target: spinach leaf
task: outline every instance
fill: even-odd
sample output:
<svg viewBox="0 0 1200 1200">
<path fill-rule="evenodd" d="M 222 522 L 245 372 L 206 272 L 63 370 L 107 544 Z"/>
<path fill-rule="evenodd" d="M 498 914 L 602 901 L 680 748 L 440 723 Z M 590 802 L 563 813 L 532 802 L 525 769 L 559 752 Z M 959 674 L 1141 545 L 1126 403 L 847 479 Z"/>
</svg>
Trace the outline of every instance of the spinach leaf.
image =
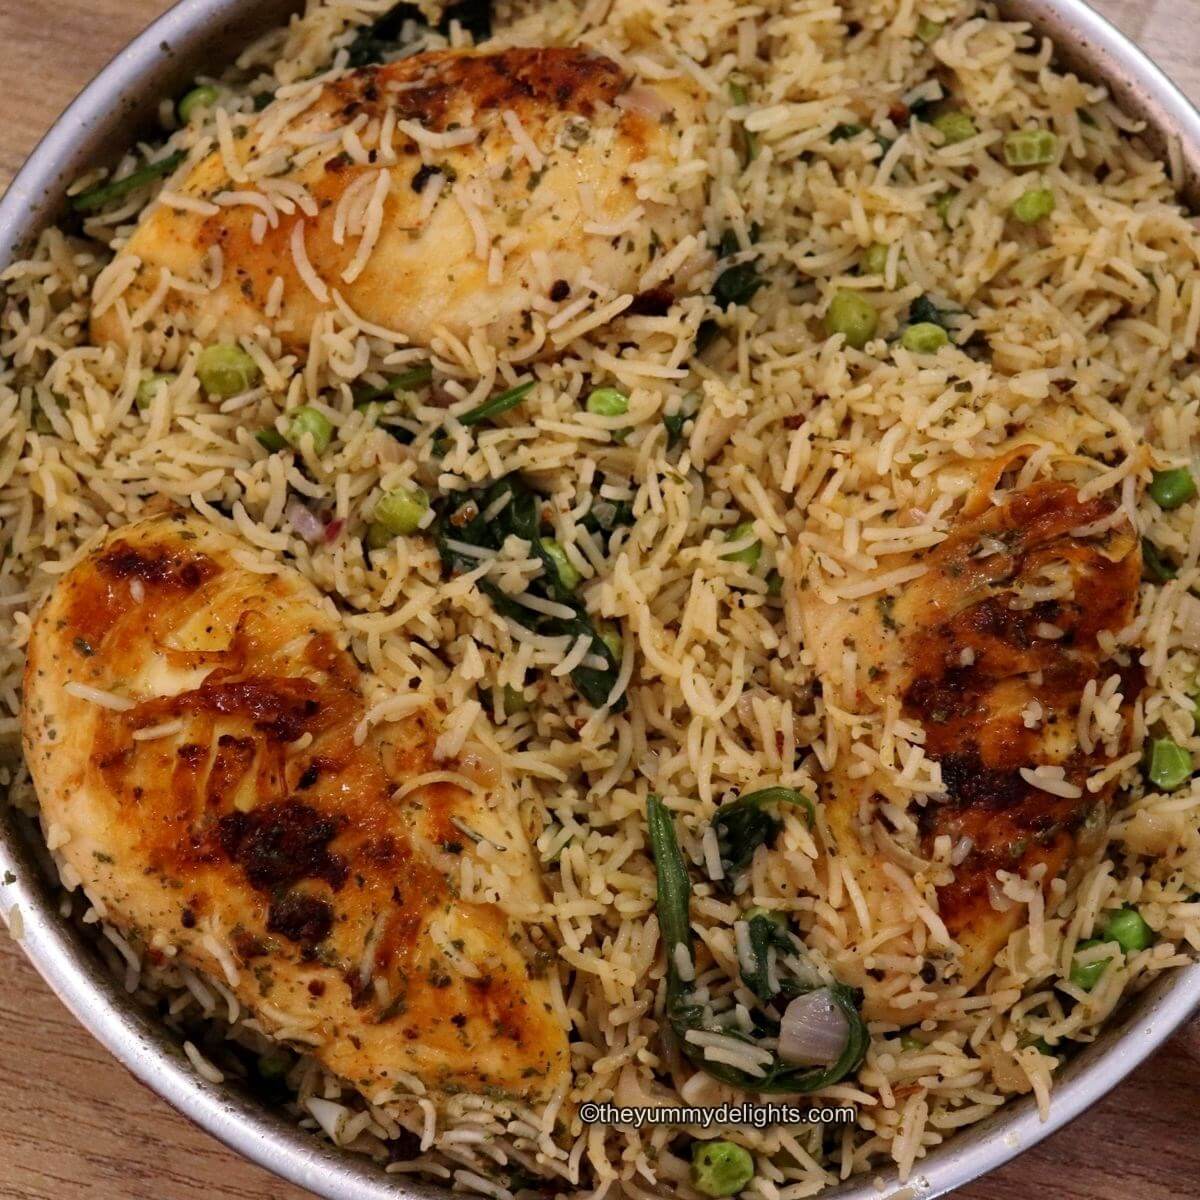
<svg viewBox="0 0 1200 1200">
<path fill-rule="evenodd" d="M 752 1075 L 736 1067 L 707 1059 L 701 1046 L 686 1040 L 689 1029 L 715 1032 L 751 1046 L 756 1045 L 755 1037 L 735 1028 L 724 1027 L 705 1017 L 704 1006 L 691 1000 L 690 985 L 680 976 L 676 951 L 680 946 L 694 964 L 694 948 L 689 915 L 691 887 L 686 864 L 677 841 L 673 820 L 659 796 L 651 794 L 646 802 L 649 842 L 656 865 L 658 922 L 666 953 L 667 987 L 665 1014 L 682 1054 L 696 1067 L 716 1079 L 746 1091 L 764 1093 L 813 1092 L 841 1080 L 858 1068 L 869 1044 L 869 1036 L 858 1010 L 859 994 L 839 982 L 828 986 L 832 998 L 845 1015 L 849 1026 L 846 1044 L 837 1061 L 827 1067 L 800 1067 L 785 1062 L 774 1051 L 761 1076 Z M 778 1037 L 779 1020 L 760 1012 L 756 1024 L 761 1036 Z"/>
<path fill-rule="evenodd" d="M 712 286 L 712 295 L 718 306 L 725 310 L 732 306 L 748 304 L 758 290 L 766 285 L 766 280 L 761 277 L 758 272 L 757 260 L 750 260 L 727 268 L 718 275 Z"/>
<path fill-rule="evenodd" d="M 746 794 L 718 808 L 711 825 L 716 833 L 721 862 L 728 882 L 748 867 L 758 847 L 774 840 L 783 827 L 783 823 L 765 809 L 771 803 L 787 803 L 804 807 L 810 828 L 815 816 L 812 799 L 803 794 L 787 787 L 773 787 Z"/>
<path fill-rule="evenodd" d="M 423 364 L 386 379 L 383 385 L 373 387 L 365 386 L 354 390 L 354 407 L 360 407 L 391 395 L 398 391 L 415 389 L 429 383 L 432 377 L 432 367 L 428 364 Z"/>
<path fill-rule="evenodd" d="M 947 320 L 948 312 L 940 309 L 925 295 L 920 295 L 912 301 L 909 308 L 908 318 L 909 324 L 928 323 L 935 324 L 945 329 L 949 328 Z"/>
<path fill-rule="evenodd" d="M 749 973 L 742 967 L 741 976 L 747 987 L 761 1000 L 770 1001 L 779 993 L 770 986 L 769 953 L 771 948 L 787 953 L 793 950 L 790 938 L 785 928 L 769 915 L 759 913 L 748 916 L 747 922 L 754 967 Z"/>
<path fill-rule="evenodd" d="M 478 584 L 499 614 L 543 635 L 591 638 L 590 653 L 604 659 L 604 668 L 580 665 L 569 676 L 577 692 L 593 707 L 603 707 L 619 677 L 621 660 L 596 627 L 580 601 L 563 585 L 553 558 L 542 545 L 541 498 L 514 473 L 480 491 L 453 497 L 452 505 L 441 506 L 433 527 L 435 543 L 444 566 L 452 575 L 476 568 L 480 561 L 456 548 L 456 543 L 497 550 L 511 533 L 527 541 L 543 564 L 543 574 L 529 585 L 530 593 L 571 608 L 571 618 L 547 615 L 521 604 L 487 579 Z M 610 706 L 613 712 L 624 711 L 627 701 L 623 695 Z M 484 517 L 505 497 L 508 501 L 489 521 Z"/>
<path fill-rule="evenodd" d="M 491 419 L 519 405 L 535 384 L 536 380 L 529 380 L 485 401 L 458 417 L 461 424 L 469 426 Z"/>
<path fill-rule="evenodd" d="M 363 26 L 348 47 L 350 68 L 358 68 L 381 63 L 388 56 L 396 53 L 405 45 L 400 39 L 406 22 L 410 20 L 422 27 L 428 28 L 428 23 L 418 7 L 410 3 L 402 2 L 390 9 L 374 22 Z M 451 21 L 457 20 L 464 30 L 468 31 L 476 43 L 491 37 L 491 0 L 461 0 L 446 8 L 437 27 L 438 32 L 448 35 Z"/>
<path fill-rule="evenodd" d="M 74 211 L 87 213 L 101 209 L 114 200 L 120 199 L 141 187 L 171 174 L 186 159 L 186 152 L 179 150 L 155 162 L 148 163 L 120 179 L 105 182 L 72 197 L 70 203 Z"/>
</svg>

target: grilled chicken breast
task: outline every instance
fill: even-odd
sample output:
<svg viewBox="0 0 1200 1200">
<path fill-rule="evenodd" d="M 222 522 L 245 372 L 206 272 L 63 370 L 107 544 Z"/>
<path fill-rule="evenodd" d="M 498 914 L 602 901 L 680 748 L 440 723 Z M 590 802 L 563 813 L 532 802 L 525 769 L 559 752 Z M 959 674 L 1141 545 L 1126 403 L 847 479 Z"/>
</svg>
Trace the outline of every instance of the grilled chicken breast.
<svg viewBox="0 0 1200 1200">
<path fill-rule="evenodd" d="M 485 838 L 525 867 L 531 895 L 539 891 L 531 851 L 503 782 L 485 761 L 434 762 L 435 723 L 425 714 L 367 729 L 363 674 L 341 644 L 340 624 L 315 590 L 289 567 L 267 575 L 240 565 L 238 540 L 194 519 L 163 517 L 122 528 L 63 577 L 40 612 L 32 632 L 24 688 L 24 746 L 47 828 L 66 838 L 60 852 L 106 917 L 153 958 L 165 940 L 183 961 L 225 979 L 268 1030 L 302 1027 L 320 1041 L 314 1051 L 326 1066 L 374 1097 L 410 1071 L 435 1090 L 491 1088 L 533 1098 L 555 1087 L 569 1067 L 564 1030 L 550 1012 L 548 987 L 499 908 L 457 899 L 458 864 Z"/>
<path fill-rule="evenodd" d="M 938 888 L 940 915 L 961 951 L 953 981 L 971 988 L 983 976 L 1024 916 L 1021 905 L 993 906 L 997 869 L 1028 874 L 1041 863 L 1046 886 L 1063 870 L 1086 827 L 1101 827 L 1110 787 L 1089 792 L 1086 778 L 1109 757 L 1104 742 L 1078 720 L 1085 690 L 1118 674 L 1122 709 L 1128 709 L 1141 689 L 1138 665 L 1106 664 L 1100 637 L 1120 631 L 1133 616 L 1141 570 L 1140 544 L 1128 522 L 1105 499 L 1080 500 L 1071 484 L 1047 481 L 1008 494 L 1000 504 L 988 499 L 1005 462 L 987 467 L 981 488 L 944 541 L 920 558 L 926 572 L 894 592 L 852 602 L 824 603 L 810 591 L 802 593 L 805 627 L 828 695 L 845 696 L 841 676 L 846 647 L 855 649 L 854 707 L 859 713 L 880 712 L 889 697 L 899 697 L 901 715 L 924 729 L 924 752 L 939 763 L 945 795 L 929 800 L 917 817 L 926 856 L 940 834 L 964 852 L 950 884 Z M 828 818 L 840 852 L 852 856 L 869 888 L 887 888 L 869 832 L 879 794 L 905 804 L 878 774 L 856 777 L 849 754 L 840 755 L 828 784 Z M 1062 770 L 1056 795 L 1029 780 L 1039 766 Z"/>
<path fill-rule="evenodd" d="M 129 317 L 153 295 L 169 271 L 174 278 L 218 284 L 210 291 L 169 291 L 163 304 L 176 321 L 205 337 L 246 335 L 272 311 L 271 327 L 291 350 L 305 351 L 315 319 L 335 305 L 335 291 L 362 317 L 427 345 L 440 329 L 462 339 L 480 327 L 498 348 L 554 346 L 544 324 L 557 312 L 599 291 L 598 303 L 641 290 L 640 279 L 660 250 L 699 230 L 703 196 L 700 184 L 681 187 L 672 175 L 682 143 L 693 144 L 703 106 L 690 84 L 638 84 L 611 60 L 585 50 L 518 48 L 493 53 L 427 52 L 391 64 L 352 71 L 321 87 L 312 104 L 281 98 L 247 126 L 230 151 L 241 165 L 271 162 L 271 176 L 234 180 L 226 155 L 214 151 L 172 190 L 214 208 L 199 212 L 153 204 L 122 253 L 137 265 L 136 277 L 120 303 L 94 315 L 93 336 L 122 342 L 130 333 Z M 670 299 L 670 280 L 660 281 L 646 303 L 662 306 Z M 302 278 L 306 258 L 316 282 Z"/>
</svg>

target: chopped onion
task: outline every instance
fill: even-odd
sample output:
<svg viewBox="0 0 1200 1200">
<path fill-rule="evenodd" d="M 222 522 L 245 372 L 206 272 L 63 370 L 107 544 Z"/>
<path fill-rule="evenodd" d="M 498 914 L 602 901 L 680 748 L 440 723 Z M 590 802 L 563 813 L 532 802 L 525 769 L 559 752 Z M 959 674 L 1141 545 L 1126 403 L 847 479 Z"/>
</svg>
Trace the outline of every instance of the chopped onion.
<svg viewBox="0 0 1200 1200">
<path fill-rule="evenodd" d="M 331 543 L 335 541 L 344 529 L 346 522 L 344 519 L 338 518 L 329 521 L 325 527 L 323 536 L 326 543 Z"/>
<path fill-rule="evenodd" d="M 848 1018 L 835 1001 L 829 988 L 823 987 L 797 997 L 790 1002 L 783 1016 L 780 1029 L 778 1049 L 780 1059 L 797 1065 L 830 1066 L 838 1060 L 846 1049 L 850 1031 Z"/>
<path fill-rule="evenodd" d="M 660 93 L 651 88 L 643 86 L 633 86 L 614 100 L 616 107 L 637 113 L 655 122 L 661 121 L 672 111 L 671 106 Z"/>
<path fill-rule="evenodd" d="M 1176 621 L 1181 634 L 1182 646 L 1193 651 L 1200 651 L 1200 599 L 1189 592 L 1181 596 L 1178 604 Z"/>
<path fill-rule="evenodd" d="M 322 521 L 305 506 L 300 502 L 295 500 L 289 503 L 285 511 L 285 516 L 292 530 L 310 545 L 323 540 L 325 533 L 325 527 Z"/>
</svg>

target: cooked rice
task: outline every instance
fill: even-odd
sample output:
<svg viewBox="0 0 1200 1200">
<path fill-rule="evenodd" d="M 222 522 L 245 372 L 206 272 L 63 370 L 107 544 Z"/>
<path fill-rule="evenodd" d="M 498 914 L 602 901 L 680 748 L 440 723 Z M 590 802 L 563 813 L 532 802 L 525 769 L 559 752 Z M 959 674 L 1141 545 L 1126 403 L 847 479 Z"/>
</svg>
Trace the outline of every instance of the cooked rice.
<svg viewBox="0 0 1200 1200">
<path fill-rule="evenodd" d="M 141 196 L 87 219 L 83 239 L 53 228 L 4 277 L 8 300 L 0 317 L 0 611 L 13 613 L 0 642 L 0 737 L 12 752 L 0 778 L 18 805 L 36 807 L 16 755 L 21 674 L 31 615 L 49 587 L 104 533 L 168 497 L 246 538 L 249 570 L 284 555 L 331 599 L 379 690 L 361 728 L 425 707 L 442 715 L 438 755 L 453 758 L 484 723 L 534 827 L 547 898 L 534 903 L 483 850 L 462 881 L 558 946 L 550 987 L 575 1059 L 569 1089 L 539 1108 L 493 1096 L 427 1097 L 420 1082 L 370 1102 L 304 1052 L 320 1037 L 279 1015 L 274 1041 L 223 985 L 164 955 L 145 956 L 80 895 L 75 912 L 104 930 L 99 949 L 139 998 L 187 1035 L 184 1053 L 214 1083 L 287 1041 L 292 1114 L 339 1144 L 473 1193 L 506 1198 L 514 1172 L 609 1196 L 691 1195 L 674 1128 L 588 1129 L 576 1115 L 582 1100 L 712 1104 L 737 1093 L 683 1064 L 662 1043 L 662 961 L 643 814 L 648 790 L 669 796 L 685 848 L 711 881 L 721 877 L 709 820 L 721 799 L 772 783 L 819 795 L 823 771 L 886 772 L 912 811 L 894 803 L 878 845 L 898 899 L 886 899 L 830 848 L 830 831 L 789 812 L 775 849 L 759 849 L 733 904 L 705 881 L 694 884 L 697 957 L 674 965 L 744 1021 L 732 988 L 748 937 L 741 903 L 790 913 L 818 973 L 849 979 L 874 970 L 898 1009 L 921 1007 L 920 1050 L 900 1045 L 897 1024 L 874 1020 L 864 1066 L 822 1097 L 858 1107 L 858 1123 L 836 1136 L 812 1126 L 729 1131 L 757 1155 L 762 1200 L 809 1195 L 855 1171 L 912 1170 L 926 1152 L 1019 1093 L 1053 1105 L 1054 1050 L 1093 1040 L 1120 1003 L 1200 948 L 1200 792 L 1146 793 L 1137 764 L 1150 730 L 1200 754 L 1192 707 L 1200 642 L 1190 589 L 1200 586 L 1200 504 L 1164 511 L 1140 495 L 1152 467 L 1194 463 L 1200 424 L 1200 235 L 1132 121 L 1099 88 L 1051 67 L 1052 47 L 965 0 L 933 0 L 923 13 L 947 24 L 931 47 L 915 36 L 917 13 L 901 0 L 788 1 L 764 11 L 726 0 L 502 1 L 495 12 L 499 44 L 588 44 L 651 80 L 687 74 L 705 90 L 712 137 L 668 178 L 639 181 L 657 201 L 688 178 L 707 181 L 706 229 L 663 250 L 642 284 L 714 270 L 707 248 L 727 229 L 770 285 L 724 313 L 701 294 L 681 296 L 665 316 L 627 314 L 634 299 L 573 279 L 569 304 L 548 307 L 542 333 L 561 354 L 528 370 L 538 382 L 519 408 L 476 436 L 419 397 L 406 414 L 416 438 L 402 455 L 372 414 L 354 410 L 347 382 L 380 379 L 427 357 L 396 334 L 365 322 L 312 271 L 298 214 L 315 212 L 313 196 L 271 173 L 331 146 L 364 163 L 374 136 L 385 164 L 398 131 L 432 152 L 477 136 L 394 121 L 299 145 L 285 130 L 346 60 L 340 47 L 392 0 L 311 0 L 304 17 L 244 51 L 218 106 L 170 135 L 167 149 L 219 150 L 235 186 L 204 201 L 186 201 L 169 180 L 158 200 L 179 209 L 254 205 L 258 233 L 292 219 L 290 251 L 308 289 L 331 305 L 302 363 L 265 327 L 244 343 L 264 371 L 261 387 L 219 406 L 195 382 L 195 346 L 160 313 L 170 288 L 203 293 L 212 282 L 168 278 L 136 314 L 124 300 L 137 263 L 111 256 L 129 237 Z M 1078 718 L 1080 742 L 1123 754 L 1086 782 L 1092 792 L 1117 779 L 1120 802 L 1105 845 L 1050 885 L 1002 872 L 992 902 L 1030 912 L 975 995 L 926 986 L 921 972 L 952 947 L 933 889 L 972 847 L 947 843 L 927 862 L 913 817 L 942 781 L 898 705 L 864 718 L 842 693 L 820 695 L 800 631 L 799 588 L 848 604 L 903 586 L 926 569 L 899 557 L 938 544 L 974 478 L 970 465 L 1015 444 L 1033 446 L 1016 486 L 1073 470 L 1086 493 L 1109 495 L 1179 570 L 1168 586 L 1145 584 L 1136 620 L 1110 649 L 1140 653 L 1149 684 L 1125 723 L 1113 680 L 1088 686 Z M 516 470 L 538 481 L 594 616 L 613 622 L 622 637 L 621 714 L 588 708 L 567 677 L 588 652 L 586 639 L 544 638 L 498 615 L 474 585 L 484 577 L 520 604 L 554 606 L 526 592 L 542 567 L 526 543 L 478 554 L 478 569 L 447 581 L 427 537 L 401 538 L 368 563 L 360 549 L 374 493 L 413 480 L 433 494 L 466 489 Z M 499 356 L 482 340 L 445 336 L 429 356 L 458 412 L 511 383 L 542 342 Z M 1068 981 L 1077 943 L 1092 936 L 1105 909 L 1133 903 L 1158 936 L 1151 949 L 1113 960 L 1090 993 Z M 298 464 L 264 452 L 252 435 L 300 403 L 320 404 L 339 431 L 330 453 Z M 339 233 L 359 248 L 345 282 L 362 270 L 378 237 L 388 175 L 380 170 L 339 215 Z M 1063 160 L 1023 175 L 1000 165 L 999 134 L 1036 121 L 1058 132 Z M 824 333 L 824 315 L 838 288 L 864 293 L 880 314 L 877 336 L 859 351 Z M 918 358 L 892 339 L 921 294 L 953 313 L 953 346 Z M 898 108 L 940 98 L 948 84 L 981 132 L 950 147 Z M 472 225 L 476 253 L 494 269 L 486 194 L 433 175 L 421 198 L 424 220 L 448 188 Z M 297 498 L 346 522 L 339 539 L 310 545 L 291 531 L 286 507 Z M 1041 228 L 1015 227 L 1006 210 L 1035 179 L 1055 191 L 1056 208 Z M 602 548 L 581 523 L 590 508 L 630 500 L 637 522 Z M 579 411 L 593 380 L 628 392 L 628 416 L 611 423 Z M 712 1059 L 760 1072 L 761 1052 L 734 1037 L 697 1033 Z M 132 334 L 127 351 L 88 344 L 88 315 L 115 308 Z M 764 550 L 756 568 L 727 557 L 726 533 L 748 520 Z M 132 403 L 142 370 L 178 373 L 144 410 Z M 1068 795 L 1061 771 L 1031 764 L 1024 778 L 1055 795 Z M 222 929 L 204 935 L 232 986 L 238 970 Z M 239 162 L 233 128 L 258 120 L 256 158 Z M 502 118 L 531 165 L 542 154 L 512 113 Z M 858 273 L 864 250 L 889 246 L 881 275 Z M 75 695 L 120 710 L 129 700 L 74 683 Z M 724 333 L 701 357 L 692 348 L 704 318 Z M 681 446 L 669 446 L 662 416 L 687 413 Z M 530 710 L 505 718 L 505 687 L 528 694 Z M 256 118 L 251 96 L 277 86 L 277 104 Z M 749 103 L 733 106 L 727 82 L 747 80 Z M 737 147 L 750 132 L 758 153 L 743 171 Z M 1059 594 L 1063 581 L 1049 576 L 1028 599 Z M 415 31 L 414 50 L 445 44 L 440 35 Z M 858 124 L 877 137 L 833 135 Z"/>
</svg>

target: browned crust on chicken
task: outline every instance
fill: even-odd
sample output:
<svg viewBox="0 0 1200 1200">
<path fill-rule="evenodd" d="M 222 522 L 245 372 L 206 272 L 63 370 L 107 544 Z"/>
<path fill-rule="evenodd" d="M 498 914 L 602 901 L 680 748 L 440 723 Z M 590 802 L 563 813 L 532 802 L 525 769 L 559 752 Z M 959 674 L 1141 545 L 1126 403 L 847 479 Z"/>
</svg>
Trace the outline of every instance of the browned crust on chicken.
<svg viewBox="0 0 1200 1200">
<path fill-rule="evenodd" d="M 163 205 L 150 208 L 123 252 L 139 259 L 133 281 L 116 305 L 94 315 L 91 330 L 96 341 L 123 340 L 128 332 L 119 310 L 134 312 L 155 294 L 164 267 L 180 278 L 204 283 L 214 259 L 222 264 L 221 281 L 206 294 L 171 289 L 161 304 L 183 327 L 198 326 L 206 340 L 246 336 L 265 323 L 291 353 L 306 354 L 315 321 L 334 306 L 334 291 L 360 316 L 426 344 L 443 329 L 464 340 L 479 330 L 500 347 L 526 342 L 535 306 L 545 315 L 545 296 L 559 279 L 575 301 L 583 271 L 617 293 L 634 290 L 658 251 L 701 227 L 702 187 L 690 187 L 665 202 L 639 198 L 639 164 L 673 160 L 682 129 L 696 122 L 702 101 L 691 83 L 671 81 L 644 88 L 656 104 L 618 103 L 634 82 L 616 62 L 585 49 L 520 47 L 494 52 L 438 51 L 347 73 L 324 86 L 314 103 L 291 120 L 265 151 L 261 124 L 235 137 L 232 153 L 244 163 L 277 150 L 288 136 L 303 144 L 354 125 L 369 161 L 356 160 L 335 137 L 321 153 L 292 161 L 275 177 L 303 187 L 317 207 L 272 211 L 269 222 L 255 203 L 224 204 L 210 214 Z M 381 169 L 388 177 L 377 240 L 364 262 L 353 267 L 361 240 L 344 228 L 343 198 L 359 183 L 371 188 Z M 254 192 L 260 184 L 232 182 L 224 155 L 215 151 L 196 165 L 174 190 L 205 205 L 224 192 Z M 478 135 L 466 144 L 424 148 L 401 127 L 408 121 L 435 135 L 470 126 Z M 505 256 L 498 281 L 479 252 L 477 226 L 457 201 L 465 197 L 486 229 L 486 241 Z M 302 226 L 305 256 L 330 299 L 317 299 L 295 262 L 292 236 Z M 640 206 L 640 219 L 620 238 L 587 231 L 590 222 L 615 223 Z M 531 156 L 503 118 L 511 113 L 538 150 Z M 422 198 L 436 176 L 442 189 L 427 207 Z M 268 320 L 269 296 L 280 282 L 283 289 Z M 391 129 L 386 154 L 379 146 L 385 124 Z"/>
<path fill-rule="evenodd" d="M 975 921 L 994 918 L 988 882 L 999 868 L 1026 874 L 1043 862 L 1047 884 L 1062 870 L 1087 818 L 1112 789 L 1089 793 L 1086 777 L 1107 758 L 1101 746 L 1088 753 L 1079 744 L 1075 731 L 1085 685 L 1119 672 L 1124 708 L 1130 708 L 1143 682 L 1137 663 L 1106 667 L 1099 634 L 1116 635 L 1133 617 L 1141 569 L 1140 548 L 1126 520 L 1098 537 L 1072 532 L 1109 517 L 1114 507 L 1107 499 L 1079 500 L 1074 486 L 1045 482 L 1015 493 L 1002 505 L 959 525 L 929 557 L 929 572 L 895 608 L 910 677 L 903 693 L 904 713 L 920 721 L 926 732 L 925 753 L 940 761 L 947 799 L 924 808 L 920 823 L 927 850 L 938 835 L 971 839 L 972 849 L 956 870 L 954 883 L 939 890 L 941 917 L 956 936 Z M 1065 746 L 1053 759 L 1082 794 L 1078 799 L 1056 797 L 1027 783 L 1019 770 L 1042 761 L 1049 741 Z M 1049 564 L 1067 564 L 1074 583 L 1074 597 L 1020 606 L 1020 589 Z M 1032 700 L 1042 706 L 1041 722 L 1029 728 L 1021 715 Z M 1061 630 L 1061 636 L 1045 636 L 1047 629 Z"/>
<path fill-rule="evenodd" d="M 204 943 L 204 930 L 219 930 L 229 940 L 240 970 L 239 998 L 317 1022 L 326 1041 L 317 1051 L 326 1064 L 370 1090 L 401 1070 L 415 1071 L 432 1087 L 491 1087 L 532 1096 L 552 1087 L 566 1067 L 565 1035 L 549 1011 L 548 995 L 498 907 L 459 901 L 453 881 L 422 846 L 453 860 L 471 849 L 460 823 L 473 819 L 472 796 L 451 782 L 430 782 L 393 801 L 397 788 L 418 775 L 456 765 L 433 761 L 436 731 L 422 716 L 355 741 L 367 707 L 358 665 L 337 643 L 337 630 L 298 575 L 256 576 L 230 561 L 228 539 L 194 522 L 147 521 L 114 538 L 67 574 L 40 615 L 31 640 L 25 683 L 25 750 L 46 816 L 75 832 L 63 852 L 131 938 L 148 947 L 156 930 L 181 948 L 184 960 L 221 974 Z M 446 960 L 429 932 L 433 921 L 459 921 L 484 969 L 472 977 Z M 116 712 L 63 692 L 66 681 L 111 690 L 130 679 L 132 707 Z M 138 695 L 138 680 L 155 671 L 195 683 L 160 695 Z M 179 728 L 168 736 L 135 736 L 165 725 Z"/>
</svg>

